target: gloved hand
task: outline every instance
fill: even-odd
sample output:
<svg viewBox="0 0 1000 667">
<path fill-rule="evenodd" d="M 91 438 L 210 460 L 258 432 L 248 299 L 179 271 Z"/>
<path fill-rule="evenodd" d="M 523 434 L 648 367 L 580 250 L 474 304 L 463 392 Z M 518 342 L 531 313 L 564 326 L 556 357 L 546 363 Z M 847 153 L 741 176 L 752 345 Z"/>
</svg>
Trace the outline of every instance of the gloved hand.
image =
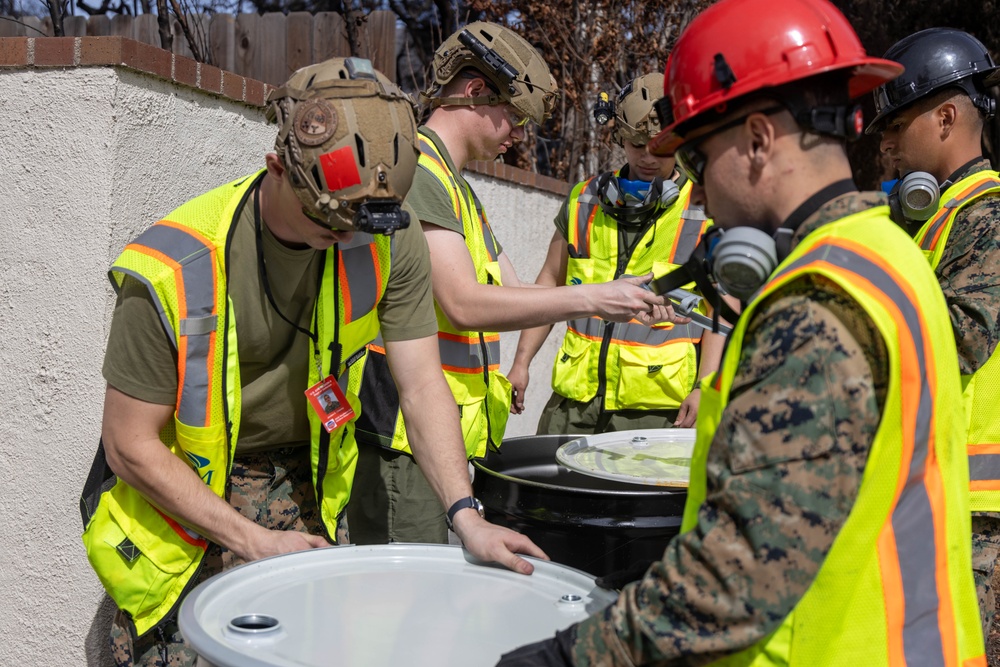
<svg viewBox="0 0 1000 667">
<path fill-rule="evenodd" d="M 576 624 L 566 629 L 557 632 L 553 638 L 548 639 L 521 647 L 502 655 L 496 667 L 572 667 L 572 646 L 575 641 L 576 633 Z"/>
</svg>

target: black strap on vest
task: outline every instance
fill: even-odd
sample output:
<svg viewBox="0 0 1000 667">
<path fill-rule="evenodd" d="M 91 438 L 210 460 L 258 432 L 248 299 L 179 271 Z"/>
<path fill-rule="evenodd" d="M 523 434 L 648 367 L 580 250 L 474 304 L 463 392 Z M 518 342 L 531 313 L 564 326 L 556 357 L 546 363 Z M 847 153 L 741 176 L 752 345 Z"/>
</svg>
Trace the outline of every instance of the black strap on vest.
<svg viewBox="0 0 1000 667">
<path fill-rule="evenodd" d="M 721 317 L 734 325 L 739 318 L 739 314 L 726 304 L 712 282 L 706 259 L 712 243 L 721 233 L 721 228 L 713 227 L 706 232 L 690 256 L 680 267 L 661 277 L 652 281 L 651 286 L 653 292 L 659 295 L 664 295 L 693 281 L 700 292 L 713 308 L 713 333 L 719 333 L 718 319 Z"/>
<path fill-rule="evenodd" d="M 102 494 L 116 484 L 117 478 L 107 464 L 103 440 L 101 438 L 81 495 L 80 502 L 81 518 L 85 529 L 96 510 Z"/>
</svg>

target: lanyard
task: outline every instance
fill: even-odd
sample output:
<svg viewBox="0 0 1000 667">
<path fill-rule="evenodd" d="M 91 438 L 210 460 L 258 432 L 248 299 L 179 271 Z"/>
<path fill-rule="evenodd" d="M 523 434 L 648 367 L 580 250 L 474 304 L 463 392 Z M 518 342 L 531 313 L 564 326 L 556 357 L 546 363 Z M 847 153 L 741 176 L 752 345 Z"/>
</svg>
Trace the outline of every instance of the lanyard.
<svg viewBox="0 0 1000 667">
<path fill-rule="evenodd" d="M 318 308 L 314 307 L 310 329 L 306 329 L 291 321 L 278 307 L 273 296 L 269 283 L 263 247 L 259 196 L 260 184 L 255 185 L 253 196 L 254 208 L 254 223 L 258 270 L 263 289 L 270 305 L 281 318 L 299 332 L 304 334 L 312 341 L 313 356 L 319 378 L 324 377 L 320 361 L 318 330 Z M 339 340 L 340 321 L 339 310 L 339 250 L 336 243 L 333 248 L 334 298 L 335 315 L 334 322 L 334 339 L 329 348 L 333 354 L 331 361 L 331 375 L 339 370 L 341 351 Z M 321 292 L 325 262 L 324 255 L 317 278 L 317 300 Z"/>
</svg>

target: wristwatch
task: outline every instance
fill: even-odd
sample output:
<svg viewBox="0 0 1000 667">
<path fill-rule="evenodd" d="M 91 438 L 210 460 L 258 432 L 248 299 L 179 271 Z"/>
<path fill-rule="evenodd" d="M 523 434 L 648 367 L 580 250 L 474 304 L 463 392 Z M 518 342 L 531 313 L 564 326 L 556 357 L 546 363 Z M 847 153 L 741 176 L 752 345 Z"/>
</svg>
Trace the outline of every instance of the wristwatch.
<svg viewBox="0 0 1000 667">
<path fill-rule="evenodd" d="M 454 530 L 453 521 L 455 514 L 463 509 L 472 508 L 476 510 L 481 517 L 485 518 L 484 508 L 481 502 L 477 498 L 470 496 L 457 501 L 447 510 L 446 519 L 447 526 L 449 530 Z"/>
</svg>

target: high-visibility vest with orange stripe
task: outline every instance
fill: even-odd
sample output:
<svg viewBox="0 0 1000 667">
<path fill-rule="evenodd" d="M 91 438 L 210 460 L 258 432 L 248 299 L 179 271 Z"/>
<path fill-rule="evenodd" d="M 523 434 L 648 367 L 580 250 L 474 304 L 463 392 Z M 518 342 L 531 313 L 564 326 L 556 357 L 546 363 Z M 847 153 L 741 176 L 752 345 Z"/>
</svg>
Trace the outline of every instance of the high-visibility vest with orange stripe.
<svg viewBox="0 0 1000 667">
<path fill-rule="evenodd" d="M 701 338 L 701 329 L 692 323 L 684 325 L 665 323 L 649 327 L 634 320 L 628 323 L 613 323 L 596 316 L 568 320 L 566 333 L 553 367 L 552 386 L 556 393 L 582 403 L 603 395 L 605 410 L 642 409 L 677 409 L 690 392 L 697 378 L 697 357 L 695 345 Z M 567 285 L 602 283 L 626 275 L 643 275 L 652 271 L 657 278 L 676 268 L 687 259 L 710 224 L 701 208 L 689 208 L 692 186 L 688 182 L 682 187 L 678 198 L 635 243 L 626 263 L 620 260 L 626 254 L 619 246 L 619 225 L 600 206 L 597 189 L 598 177 L 575 185 L 568 200 L 568 256 L 566 280 Z"/>
<path fill-rule="evenodd" d="M 179 384 L 175 416 L 160 434 L 160 439 L 220 497 L 225 497 L 240 426 L 241 390 L 236 314 L 229 306 L 227 258 L 231 231 L 264 171 L 216 189 L 181 206 L 128 244 L 108 272 L 117 290 L 127 274 L 148 286 L 177 355 Z M 171 613 L 191 583 L 209 543 L 157 509 L 137 491 L 120 480 L 100 497 L 82 537 L 91 563 L 110 596 L 130 618 L 138 635 L 144 634 Z M 327 251 L 314 319 L 319 342 L 319 365 L 309 350 L 309 387 L 320 380 L 320 364 L 324 375 L 334 374 L 346 388 L 346 362 L 376 336 L 378 330 L 377 305 L 385 291 L 391 263 L 391 238 L 356 233 L 351 241 Z M 348 500 L 358 453 L 351 422 L 328 434 L 303 394 L 307 387 L 300 387 L 300 396 L 309 416 L 313 475 L 322 518 L 330 536 L 335 535 L 337 519 Z M 346 397 L 356 413 L 361 409 L 356 395 L 348 390 Z M 338 363 L 333 356 L 335 337 L 343 349 Z"/>
<path fill-rule="evenodd" d="M 875 207 L 823 226 L 806 237 L 780 266 L 738 320 L 719 371 L 703 383 L 689 489 L 682 526 L 684 533 L 697 527 L 699 508 L 706 497 L 708 452 L 726 406 L 739 363 L 744 335 L 757 307 L 785 285 L 804 275 L 818 275 L 836 284 L 863 307 L 882 335 L 889 358 L 889 381 L 879 427 L 872 444 L 854 505 L 810 587 L 776 631 L 754 646 L 714 663 L 719 665 L 888 666 L 905 664 L 956 667 L 986 666 L 976 593 L 970 571 L 971 549 L 967 485 L 968 467 L 962 440 L 962 407 L 953 400 L 961 384 L 954 366 L 955 346 L 944 301 L 934 276 L 904 232 L 889 220 L 887 207 Z M 774 582 L 775 595 L 780 598 L 781 580 Z"/>
<path fill-rule="evenodd" d="M 497 449 L 502 442 L 511 404 L 511 384 L 499 370 L 500 337 L 498 332 L 463 331 L 453 326 L 439 305 L 435 301 L 440 356 L 445 377 L 458 405 L 464 441 L 469 458 L 485 456 L 488 447 Z M 456 218 L 462 220 L 464 236 L 480 284 L 501 285 L 498 246 L 480 202 L 467 183 L 456 178 L 439 150 L 427 136 L 421 134 L 419 140 L 420 155 L 417 168 L 426 170 L 449 193 Z M 369 346 L 366 362 L 353 373 L 360 378 L 360 392 L 366 409 L 358 423 L 358 441 L 410 453 L 404 421 L 395 391 L 385 392 L 390 377 L 381 342 Z"/>
<path fill-rule="evenodd" d="M 985 364 L 972 374 L 962 376 L 963 398 L 966 409 L 966 438 L 970 468 L 971 507 L 973 511 L 1000 511 L 1000 393 L 996 390 L 1000 385 L 1000 347 L 998 347 Z M 942 207 L 918 232 L 915 239 L 930 261 L 932 269 L 937 269 L 951 232 L 953 223 L 960 210 L 985 195 L 1000 193 L 1000 175 L 996 171 L 984 170 L 967 176 L 948 188 L 941 197 Z"/>
</svg>

